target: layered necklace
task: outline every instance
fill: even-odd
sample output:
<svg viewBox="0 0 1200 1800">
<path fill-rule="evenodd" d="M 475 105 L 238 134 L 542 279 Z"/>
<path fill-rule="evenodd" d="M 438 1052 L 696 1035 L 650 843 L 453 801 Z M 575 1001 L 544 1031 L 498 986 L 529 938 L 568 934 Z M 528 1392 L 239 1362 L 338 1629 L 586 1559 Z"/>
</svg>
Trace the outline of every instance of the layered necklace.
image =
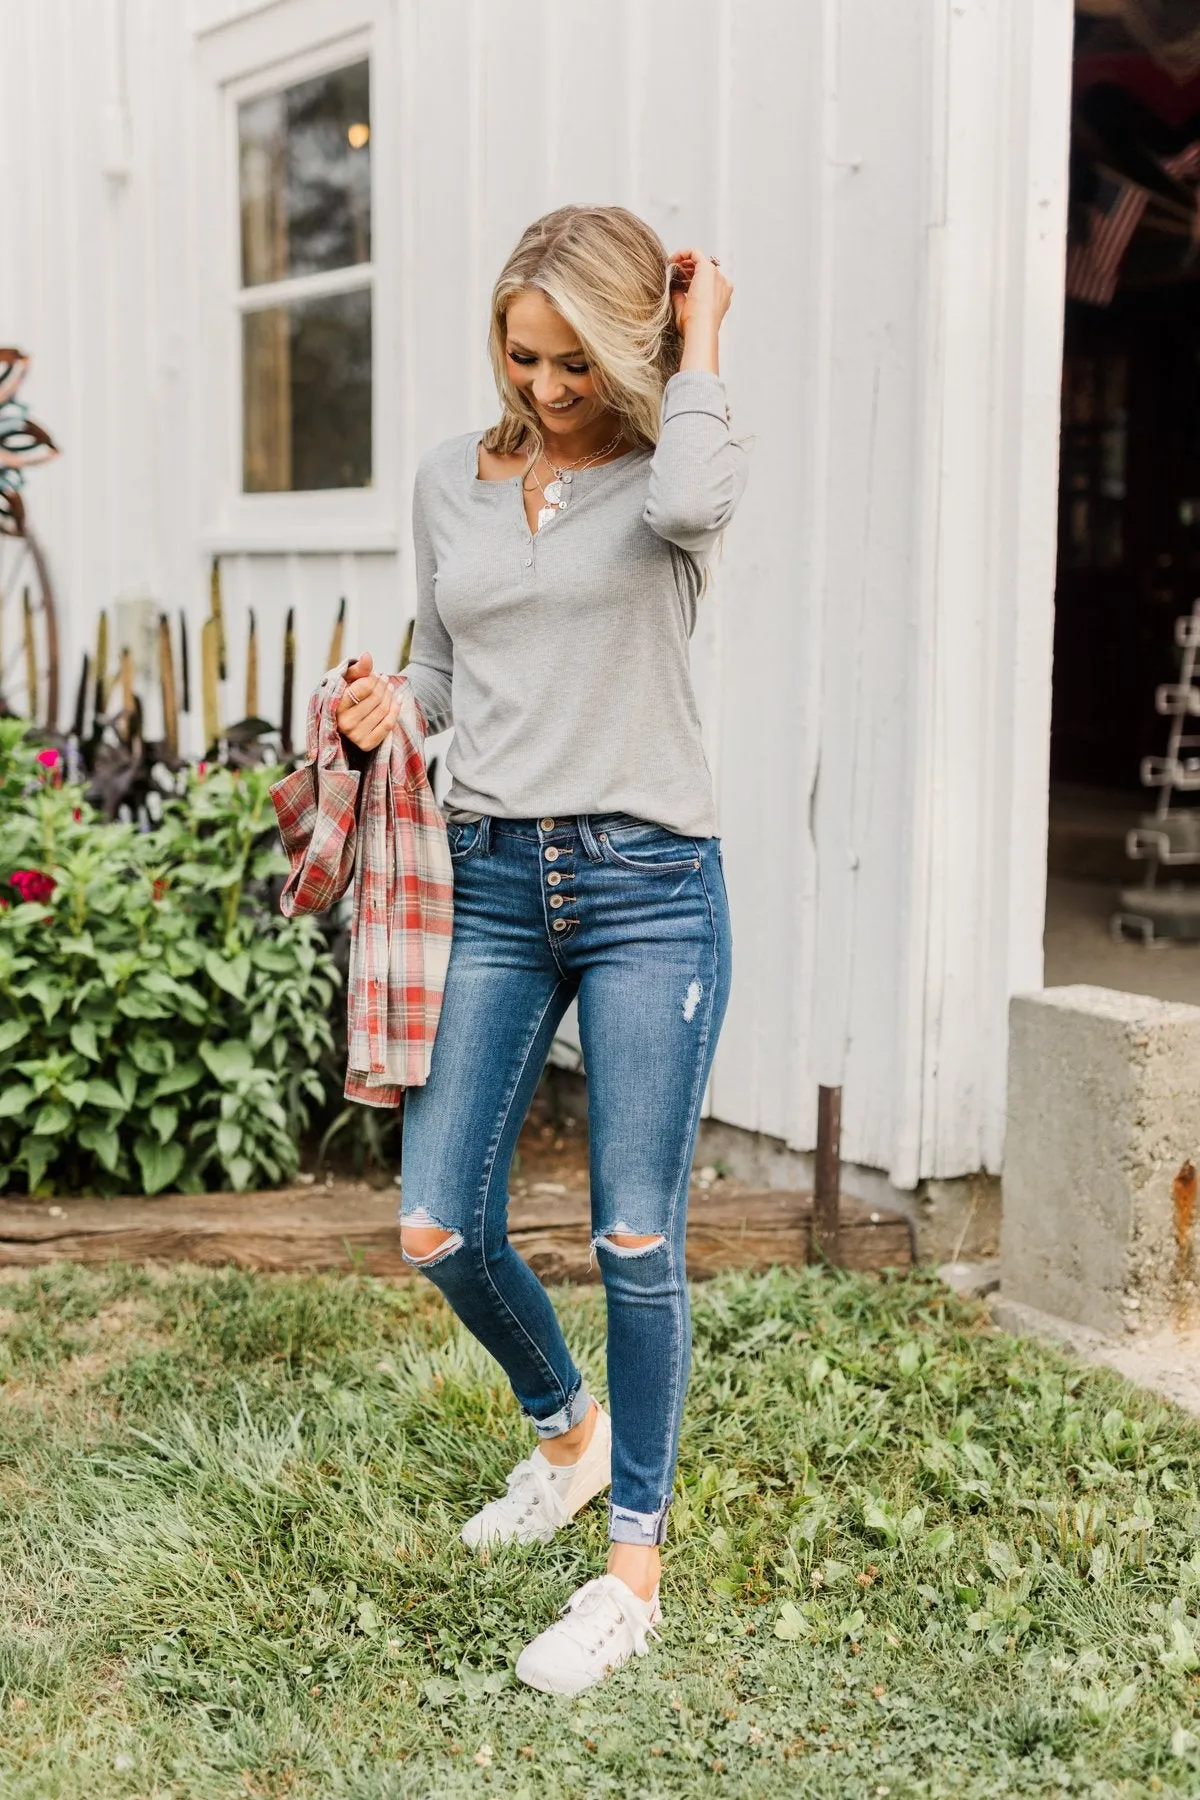
<svg viewBox="0 0 1200 1800">
<path fill-rule="evenodd" d="M 539 532 L 567 507 L 573 474 L 601 462 L 615 450 L 621 442 L 622 433 L 619 428 L 613 438 L 598 450 L 573 465 L 555 465 L 544 448 L 532 467 L 532 472 L 544 502 L 537 515 L 537 531 Z M 553 476 L 549 482 L 543 483 L 537 472 L 537 462 L 544 459 Z"/>
</svg>

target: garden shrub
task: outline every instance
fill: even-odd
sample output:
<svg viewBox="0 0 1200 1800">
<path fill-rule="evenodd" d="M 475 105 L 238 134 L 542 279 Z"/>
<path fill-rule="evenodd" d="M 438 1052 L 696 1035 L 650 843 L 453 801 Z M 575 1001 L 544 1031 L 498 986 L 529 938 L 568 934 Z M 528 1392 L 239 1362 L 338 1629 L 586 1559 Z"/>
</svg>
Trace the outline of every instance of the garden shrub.
<svg viewBox="0 0 1200 1800">
<path fill-rule="evenodd" d="M 152 831 L 101 820 L 63 775 L 59 753 L 30 746 L 21 723 L 0 718 L 0 1191 L 121 1193 L 253 1188 L 286 1180 L 297 1172 L 300 1136 L 325 1091 L 319 1068 L 333 1050 L 328 1014 L 338 976 L 320 928 L 309 918 L 283 919 L 276 904 L 278 877 L 285 871 L 268 790 L 279 769 L 196 770 Z"/>
</svg>

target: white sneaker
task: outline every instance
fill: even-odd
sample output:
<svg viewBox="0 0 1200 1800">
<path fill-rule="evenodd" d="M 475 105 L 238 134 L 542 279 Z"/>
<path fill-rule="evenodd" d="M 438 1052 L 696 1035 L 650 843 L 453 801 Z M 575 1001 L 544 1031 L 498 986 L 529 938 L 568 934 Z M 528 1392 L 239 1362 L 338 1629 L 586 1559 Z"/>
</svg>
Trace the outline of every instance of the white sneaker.
<svg viewBox="0 0 1200 1800">
<path fill-rule="evenodd" d="M 474 1548 L 489 1547 L 513 1541 L 551 1543 L 555 1533 L 611 1482 L 611 1420 L 597 1402 L 595 1425 L 590 1439 L 578 1462 L 568 1467 L 554 1467 L 536 1447 L 530 1457 L 519 1462 L 507 1478 L 507 1494 L 487 1504 L 462 1527 L 462 1542 Z"/>
<path fill-rule="evenodd" d="M 620 1579 L 607 1573 L 584 1584 L 572 1595 L 560 1619 L 528 1644 L 518 1658 L 515 1671 L 519 1680 L 542 1692 L 571 1696 L 591 1687 L 635 1655 L 644 1655 L 661 1617 L 657 1588 L 649 1601 L 644 1601 Z"/>
</svg>

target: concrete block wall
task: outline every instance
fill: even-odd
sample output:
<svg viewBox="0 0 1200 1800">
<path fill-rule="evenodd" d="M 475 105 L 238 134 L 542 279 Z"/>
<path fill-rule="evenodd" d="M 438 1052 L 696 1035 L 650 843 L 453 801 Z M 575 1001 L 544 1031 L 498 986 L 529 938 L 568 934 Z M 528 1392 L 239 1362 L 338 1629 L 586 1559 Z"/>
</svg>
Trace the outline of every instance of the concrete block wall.
<svg viewBox="0 0 1200 1800">
<path fill-rule="evenodd" d="M 1089 986 L 1070 986 L 1014 998 L 1010 1011 L 1008 1113 L 1001 1232 L 1003 1298 L 1104 1333 L 1189 1321 L 1195 1304 L 1194 1236 L 1197 1165 L 1200 1161 L 1200 1008 Z"/>
</svg>

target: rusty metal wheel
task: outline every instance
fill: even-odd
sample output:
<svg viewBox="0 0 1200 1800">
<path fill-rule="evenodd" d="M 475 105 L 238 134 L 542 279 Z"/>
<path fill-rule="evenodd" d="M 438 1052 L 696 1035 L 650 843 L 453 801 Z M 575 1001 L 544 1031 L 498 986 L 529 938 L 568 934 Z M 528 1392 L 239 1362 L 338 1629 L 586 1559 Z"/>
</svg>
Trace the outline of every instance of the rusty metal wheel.
<svg viewBox="0 0 1200 1800">
<path fill-rule="evenodd" d="M 57 612 L 47 560 L 30 523 L 22 495 L 25 469 L 59 454 L 48 432 L 29 417 L 29 408 L 15 397 L 29 364 L 28 356 L 14 348 L 0 348 L 0 713 L 28 718 L 32 724 L 52 733 L 57 730 L 59 709 L 59 650 Z"/>
<path fill-rule="evenodd" d="M 43 552 L 27 521 L 21 534 L 0 534 L 0 714 L 17 715 L 50 732 L 57 730 L 59 710 L 59 655 L 57 617 L 52 585 Z"/>
</svg>

